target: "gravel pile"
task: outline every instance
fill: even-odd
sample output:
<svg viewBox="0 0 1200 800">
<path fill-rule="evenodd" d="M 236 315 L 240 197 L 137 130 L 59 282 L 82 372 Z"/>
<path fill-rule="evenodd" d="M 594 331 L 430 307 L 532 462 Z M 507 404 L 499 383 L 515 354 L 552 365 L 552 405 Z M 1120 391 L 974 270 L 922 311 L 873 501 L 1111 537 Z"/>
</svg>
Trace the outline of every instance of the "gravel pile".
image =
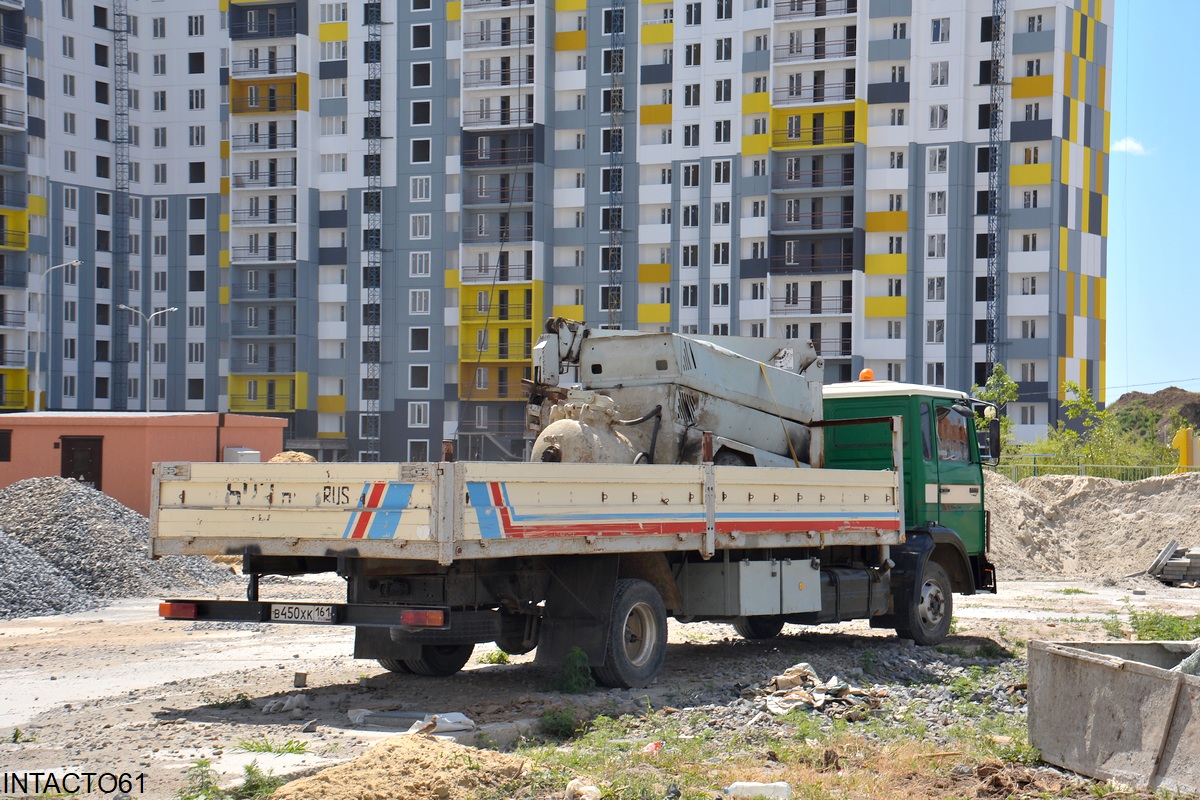
<svg viewBox="0 0 1200 800">
<path fill-rule="evenodd" d="M 185 592 L 215 586 L 231 579 L 230 571 L 199 557 L 170 557 L 154 561 L 149 558 L 148 520 L 104 493 L 70 479 L 51 477 L 23 480 L 0 491 L 0 619 L 82 611 L 116 598 L 153 596 L 164 591 Z"/>
</svg>

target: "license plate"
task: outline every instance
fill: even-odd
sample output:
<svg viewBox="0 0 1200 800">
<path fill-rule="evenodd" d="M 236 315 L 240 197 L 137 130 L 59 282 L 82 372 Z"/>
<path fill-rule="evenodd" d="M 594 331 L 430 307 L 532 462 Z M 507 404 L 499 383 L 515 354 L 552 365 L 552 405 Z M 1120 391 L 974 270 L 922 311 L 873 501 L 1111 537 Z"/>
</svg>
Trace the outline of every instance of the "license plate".
<svg viewBox="0 0 1200 800">
<path fill-rule="evenodd" d="M 325 624 L 334 624 L 334 606 L 327 605 L 272 604 L 270 614 L 270 622 Z"/>
</svg>

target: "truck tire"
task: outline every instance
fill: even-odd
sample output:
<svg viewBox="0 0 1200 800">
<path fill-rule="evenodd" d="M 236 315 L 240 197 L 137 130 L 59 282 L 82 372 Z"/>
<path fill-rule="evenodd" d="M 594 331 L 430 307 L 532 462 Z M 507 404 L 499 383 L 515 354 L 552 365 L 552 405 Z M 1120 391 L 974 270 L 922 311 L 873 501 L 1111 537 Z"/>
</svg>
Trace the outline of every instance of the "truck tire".
<svg viewBox="0 0 1200 800">
<path fill-rule="evenodd" d="M 410 672 L 416 675 L 430 677 L 445 677 L 457 673 L 469 660 L 474 648 L 474 644 L 460 644 L 458 645 L 423 645 L 421 649 L 421 656 L 416 659 L 407 659 L 403 662 Z"/>
<path fill-rule="evenodd" d="M 899 610 L 900 623 L 896 628 L 898 635 L 911 640 L 922 646 L 936 645 L 944 640 L 948 634 L 952 620 L 953 604 L 951 582 L 944 568 L 930 558 L 925 564 L 913 598 L 906 609 Z"/>
<path fill-rule="evenodd" d="M 667 620 L 665 606 L 659 593 L 649 582 L 636 579 L 622 579 L 616 585 L 609 620 L 608 642 L 603 665 L 595 667 L 595 675 L 602 684 L 616 688 L 638 688 L 650 685 L 664 662 L 667 636 Z"/>
<path fill-rule="evenodd" d="M 748 466 L 750 462 L 748 456 L 730 449 L 723 449 L 714 457 L 713 464 L 716 466 Z"/>
<path fill-rule="evenodd" d="M 780 634 L 784 625 L 782 618 L 770 616 L 743 616 L 733 619 L 732 624 L 738 634 L 743 638 L 749 640 L 764 640 L 774 638 Z"/>
<path fill-rule="evenodd" d="M 393 659 L 376 659 L 380 666 L 391 672 L 399 674 L 410 674 L 411 671 L 403 660 Z"/>
</svg>

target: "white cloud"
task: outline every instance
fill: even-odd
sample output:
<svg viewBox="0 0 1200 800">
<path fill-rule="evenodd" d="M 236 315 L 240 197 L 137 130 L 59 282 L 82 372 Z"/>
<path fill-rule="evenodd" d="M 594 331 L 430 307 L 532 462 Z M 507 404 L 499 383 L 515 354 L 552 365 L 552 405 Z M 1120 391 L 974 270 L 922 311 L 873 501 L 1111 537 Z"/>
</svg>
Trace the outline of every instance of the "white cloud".
<svg viewBox="0 0 1200 800">
<path fill-rule="evenodd" d="M 1137 140 L 1127 136 L 1113 143 L 1111 147 L 1111 152 L 1121 152 L 1139 156 L 1146 155 L 1146 148 Z"/>
</svg>

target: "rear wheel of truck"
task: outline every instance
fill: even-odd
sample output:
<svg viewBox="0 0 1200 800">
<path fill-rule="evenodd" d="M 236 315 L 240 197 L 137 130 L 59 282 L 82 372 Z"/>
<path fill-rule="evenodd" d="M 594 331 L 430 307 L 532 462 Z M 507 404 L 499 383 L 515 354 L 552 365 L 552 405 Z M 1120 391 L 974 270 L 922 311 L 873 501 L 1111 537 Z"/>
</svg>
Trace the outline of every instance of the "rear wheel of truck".
<svg viewBox="0 0 1200 800">
<path fill-rule="evenodd" d="M 411 671 L 404 661 L 396 659 L 376 659 L 380 666 L 391 672 L 399 674 L 410 674 Z"/>
<path fill-rule="evenodd" d="M 664 660 L 667 636 L 667 620 L 665 606 L 659 592 L 645 580 L 624 579 L 617 582 L 609 622 L 609 635 L 604 664 L 595 668 L 595 674 L 601 683 L 614 688 L 637 688 L 647 686 L 657 674 Z"/>
<path fill-rule="evenodd" d="M 902 620 L 896 629 L 900 637 L 910 639 L 922 646 L 935 645 L 943 641 L 948 634 L 952 619 L 953 605 L 951 582 L 944 568 L 932 559 L 925 563 L 915 595 L 907 609 L 900 614 Z"/>
<path fill-rule="evenodd" d="M 460 671 L 470 658 L 474 648 L 474 644 L 464 644 L 460 645 L 423 645 L 421 649 L 421 656 L 416 659 L 407 659 L 403 662 L 410 672 L 419 676 L 436 677 L 443 677 L 452 675 Z"/>
<path fill-rule="evenodd" d="M 732 624 L 738 634 L 743 638 L 749 640 L 762 640 L 775 638 L 782 630 L 784 623 L 780 617 L 758 616 L 747 617 L 743 616 L 733 619 Z"/>
</svg>

